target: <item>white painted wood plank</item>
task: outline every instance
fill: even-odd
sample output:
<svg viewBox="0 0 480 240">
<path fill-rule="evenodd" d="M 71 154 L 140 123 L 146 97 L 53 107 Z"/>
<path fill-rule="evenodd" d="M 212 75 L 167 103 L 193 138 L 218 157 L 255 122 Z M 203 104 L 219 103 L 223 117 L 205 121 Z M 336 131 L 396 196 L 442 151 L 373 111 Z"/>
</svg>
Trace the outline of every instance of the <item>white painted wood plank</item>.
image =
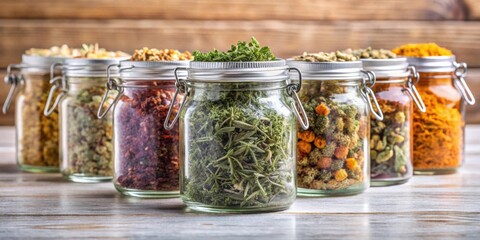
<svg viewBox="0 0 480 240">
<path fill-rule="evenodd" d="M 57 174 L 34 174 L 20 173 L 14 164 L 13 147 L 2 147 L 8 150 L 0 153 L 0 238 L 71 238 L 75 237 L 114 238 L 172 238 L 207 239 L 217 238 L 226 239 L 244 239 L 248 238 L 273 239 L 313 238 L 344 239 L 384 238 L 400 237 L 404 239 L 415 238 L 423 238 L 480 239 L 480 206 L 478 202 L 480 198 L 480 152 L 476 141 L 480 135 L 480 126 L 467 126 L 466 163 L 458 173 L 452 175 L 436 176 L 416 176 L 406 184 L 399 186 L 370 189 L 366 192 L 357 196 L 334 198 L 299 198 L 289 210 L 275 213 L 239 215 L 220 215 L 189 212 L 179 199 L 139 199 L 122 196 L 116 192 L 111 183 L 91 184 L 83 184 L 66 182 Z M 13 133 L 11 128 L 0 128 L 0 135 Z"/>
</svg>

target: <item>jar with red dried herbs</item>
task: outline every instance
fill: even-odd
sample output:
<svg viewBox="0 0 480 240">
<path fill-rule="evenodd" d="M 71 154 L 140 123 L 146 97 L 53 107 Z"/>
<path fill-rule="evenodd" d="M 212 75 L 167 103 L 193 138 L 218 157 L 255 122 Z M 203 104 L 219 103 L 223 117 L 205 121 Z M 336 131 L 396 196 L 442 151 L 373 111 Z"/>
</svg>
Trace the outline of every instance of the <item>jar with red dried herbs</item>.
<svg viewBox="0 0 480 240">
<path fill-rule="evenodd" d="M 117 66 L 120 71 L 120 79 L 109 78 L 108 90 L 117 90 L 118 96 L 114 103 L 114 156 L 115 167 L 114 184 L 117 190 L 125 195 L 140 197 L 176 197 L 179 193 L 179 138 L 178 123 L 172 130 L 166 130 L 163 126 L 170 104 L 175 92 L 175 79 L 174 72 L 175 68 L 188 66 L 188 61 L 140 61 L 131 60 L 123 61 Z M 175 114 L 178 109 L 178 103 L 172 108 Z M 102 109 L 98 109 L 99 118 L 102 114 Z"/>
</svg>

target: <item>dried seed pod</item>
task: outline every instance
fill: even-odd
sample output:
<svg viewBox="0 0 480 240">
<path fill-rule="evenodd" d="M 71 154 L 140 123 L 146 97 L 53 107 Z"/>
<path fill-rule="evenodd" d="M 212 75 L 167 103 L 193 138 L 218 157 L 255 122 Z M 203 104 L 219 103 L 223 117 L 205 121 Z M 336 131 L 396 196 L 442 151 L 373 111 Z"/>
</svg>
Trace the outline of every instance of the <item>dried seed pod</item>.
<svg viewBox="0 0 480 240">
<path fill-rule="evenodd" d="M 350 54 L 360 59 L 387 59 L 396 58 L 396 54 L 393 52 L 389 50 L 381 49 L 373 49 L 370 47 L 363 49 L 356 49 L 354 50 L 350 49 L 346 49 L 342 51 L 343 53 Z"/>
</svg>

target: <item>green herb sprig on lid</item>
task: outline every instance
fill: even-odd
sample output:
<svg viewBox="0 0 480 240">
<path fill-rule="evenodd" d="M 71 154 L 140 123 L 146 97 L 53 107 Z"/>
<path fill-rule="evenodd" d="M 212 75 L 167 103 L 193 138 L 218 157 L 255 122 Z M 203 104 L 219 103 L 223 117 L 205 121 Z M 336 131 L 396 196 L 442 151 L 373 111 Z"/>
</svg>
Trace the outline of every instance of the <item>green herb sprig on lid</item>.
<svg viewBox="0 0 480 240">
<path fill-rule="evenodd" d="M 239 62 L 262 61 L 272 61 L 277 59 L 271 51 L 269 47 L 265 46 L 261 47 L 259 42 L 253 37 L 249 43 L 243 41 L 239 41 L 236 45 L 232 45 L 230 50 L 223 52 L 216 49 L 212 51 L 203 53 L 199 51 L 194 51 L 193 54 L 195 61 L 206 62 Z"/>
</svg>

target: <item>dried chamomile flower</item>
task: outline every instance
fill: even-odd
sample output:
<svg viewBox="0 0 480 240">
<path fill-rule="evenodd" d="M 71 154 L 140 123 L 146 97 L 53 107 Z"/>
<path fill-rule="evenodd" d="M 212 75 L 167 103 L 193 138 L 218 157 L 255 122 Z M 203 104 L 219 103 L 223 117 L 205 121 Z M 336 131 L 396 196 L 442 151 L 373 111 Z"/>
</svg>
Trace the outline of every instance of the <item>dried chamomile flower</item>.
<svg viewBox="0 0 480 240">
<path fill-rule="evenodd" d="M 126 53 L 119 51 L 108 51 L 104 48 L 99 48 L 99 43 L 94 43 L 96 44 L 82 44 L 82 48 L 80 49 L 74 49 L 72 52 L 72 57 L 77 58 L 102 59 L 111 58 L 129 57 L 127 56 L 130 56 Z"/>
</svg>

